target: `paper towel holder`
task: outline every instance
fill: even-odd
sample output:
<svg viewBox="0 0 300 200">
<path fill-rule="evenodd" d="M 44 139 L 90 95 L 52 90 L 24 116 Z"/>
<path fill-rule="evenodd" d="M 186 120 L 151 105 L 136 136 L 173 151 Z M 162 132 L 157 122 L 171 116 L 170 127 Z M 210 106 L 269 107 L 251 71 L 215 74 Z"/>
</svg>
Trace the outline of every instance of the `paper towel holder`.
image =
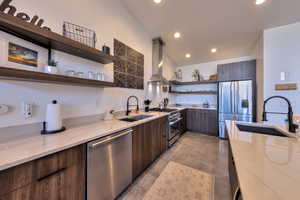
<svg viewBox="0 0 300 200">
<path fill-rule="evenodd" d="M 47 130 L 47 123 L 45 120 L 43 123 L 43 130 L 41 132 L 42 135 L 56 134 L 62 132 L 66 130 L 66 128 L 64 127 L 59 128 L 61 129 L 55 130 Z M 53 104 L 57 104 L 57 100 L 53 100 L 52 103 Z"/>
<path fill-rule="evenodd" d="M 62 132 L 66 130 L 66 127 L 63 127 L 59 130 L 52 131 L 48 131 L 46 130 L 46 126 L 47 122 L 44 121 L 43 124 L 43 130 L 41 132 L 42 135 L 55 134 Z"/>
</svg>

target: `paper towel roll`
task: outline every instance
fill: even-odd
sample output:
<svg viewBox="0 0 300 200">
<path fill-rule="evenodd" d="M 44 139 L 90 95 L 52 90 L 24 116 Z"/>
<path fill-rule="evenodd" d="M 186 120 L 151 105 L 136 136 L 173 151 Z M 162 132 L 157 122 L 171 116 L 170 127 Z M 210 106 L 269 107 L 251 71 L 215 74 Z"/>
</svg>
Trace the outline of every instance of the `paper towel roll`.
<svg viewBox="0 0 300 200">
<path fill-rule="evenodd" d="M 61 105 L 56 102 L 58 101 L 53 101 L 52 104 L 48 104 L 47 106 L 46 117 L 46 131 L 56 131 L 61 129 L 62 127 L 61 107 Z"/>
</svg>

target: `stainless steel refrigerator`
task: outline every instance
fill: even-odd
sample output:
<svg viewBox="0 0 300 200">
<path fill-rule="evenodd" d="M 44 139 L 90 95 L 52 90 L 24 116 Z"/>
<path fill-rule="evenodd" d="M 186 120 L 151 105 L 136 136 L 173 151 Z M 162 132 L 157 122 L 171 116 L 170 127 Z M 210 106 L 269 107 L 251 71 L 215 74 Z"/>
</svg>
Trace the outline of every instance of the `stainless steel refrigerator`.
<svg viewBox="0 0 300 200">
<path fill-rule="evenodd" d="M 230 82 L 220 82 L 219 85 L 219 137 L 226 139 L 227 137 L 225 133 L 225 120 L 233 120 L 251 122 L 254 120 L 253 108 L 254 106 L 253 97 L 254 93 L 252 81 L 232 81 Z"/>
</svg>

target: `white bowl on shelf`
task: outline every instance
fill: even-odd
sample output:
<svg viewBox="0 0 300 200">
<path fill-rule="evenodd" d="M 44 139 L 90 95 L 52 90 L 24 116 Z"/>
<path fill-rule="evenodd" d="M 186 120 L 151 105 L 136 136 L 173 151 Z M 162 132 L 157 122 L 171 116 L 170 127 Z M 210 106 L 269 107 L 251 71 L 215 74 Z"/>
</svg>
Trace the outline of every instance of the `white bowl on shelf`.
<svg viewBox="0 0 300 200">
<path fill-rule="evenodd" d="M 44 71 L 45 73 L 54 74 L 58 74 L 59 72 L 58 68 L 54 66 L 48 66 L 50 65 L 44 67 Z"/>
</svg>

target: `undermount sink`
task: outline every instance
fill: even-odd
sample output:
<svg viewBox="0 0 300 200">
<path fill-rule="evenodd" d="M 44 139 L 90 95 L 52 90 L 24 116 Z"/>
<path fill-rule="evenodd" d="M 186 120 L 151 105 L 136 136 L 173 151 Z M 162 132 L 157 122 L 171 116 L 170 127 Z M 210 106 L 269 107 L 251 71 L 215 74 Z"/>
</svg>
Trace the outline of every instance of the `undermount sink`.
<svg viewBox="0 0 300 200">
<path fill-rule="evenodd" d="M 242 131 L 247 132 L 251 132 L 260 134 L 264 134 L 268 135 L 284 137 L 289 137 L 280 131 L 274 128 L 270 127 L 265 127 L 255 126 L 240 124 L 236 124 L 239 130 Z"/>
<path fill-rule="evenodd" d="M 149 118 L 153 116 L 154 115 L 138 115 L 133 117 L 120 119 L 120 121 L 133 122 Z"/>
</svg>

